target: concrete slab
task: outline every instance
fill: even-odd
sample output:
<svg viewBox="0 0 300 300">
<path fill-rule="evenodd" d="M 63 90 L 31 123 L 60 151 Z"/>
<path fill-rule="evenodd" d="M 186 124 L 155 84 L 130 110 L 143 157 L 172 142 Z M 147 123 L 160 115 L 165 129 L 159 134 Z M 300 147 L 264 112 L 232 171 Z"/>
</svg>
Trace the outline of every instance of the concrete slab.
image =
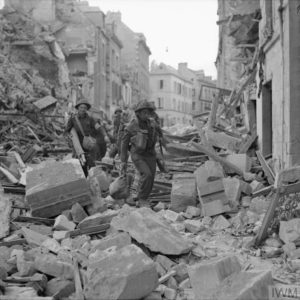
<svg viewBox="0 0 300 300">
<path fill-rule="evenodd" d="M 41 165 L 36 169 L 27 173 L 26 200 L 31 209 L 32 216 L 45 217 L 50 217 L 59 215 L 63 211 L 71 208 L 73 204 L 77 202 L 83 205 L 91 204 L 91 195 L 90 190 L 79 161 L 75 159 L 71 159 L 60 162 L 49 162 Z"/>
</svg>

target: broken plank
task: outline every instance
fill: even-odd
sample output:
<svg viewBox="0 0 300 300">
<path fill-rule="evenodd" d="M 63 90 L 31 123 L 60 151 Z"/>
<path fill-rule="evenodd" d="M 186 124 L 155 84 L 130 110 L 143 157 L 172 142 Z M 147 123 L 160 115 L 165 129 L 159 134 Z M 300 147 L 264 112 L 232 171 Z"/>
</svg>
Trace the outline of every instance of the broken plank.
<svg viewBox="0 0 300 300">
<path fill-rule="evenodd" d="M 22 245 L 27 243 L 26 239 L 22 238 L 18 239 L 10 241 L 6 241 L 0 242 L 0 247 L 4 246 L 6 247 L 10 247 L 16 245 Z"/>
<path fill-rule="evenodd" d="M 5 183 L 1 184 L 3 188 L 4 192 L 5 193 L 20 194 L 25 195 L 26 191 L 25 192 L 25 187 L 23 185 L 15 184 L 3 184 Z"/>
<path fill-rule="evenodd" d="M 84 297 L 82 285 L 79 270 L 78 263 L 76 258 L 73 258 L 74 277 L 75 287 L 75 296 L 76 300 L 84 300 Z"/>
<path fill-rule="evenodd" d="M 25 222 L 37 224 L 42 224 L 50 226 L 53 226 L 55 222 L 55 219 L 51 219 L 35 217 L 21 216 L 19 216 L 15 218 L 14 217 L 13 221 L 18 222 Z"/>
<path fill-rule="evenodd" d="M 278 205 L 280 197 L 280 195 L 279 191 L 277 191 L 274 198 L 272 200 L 265 215 L 261 226 L 254 240 L 256 246 L 259 246 L 262 242 L 267 236 L 268 234 L 267 232 L 270 225 L 274 217 L 275 210 Z"/>
<path fill-rule="evenodd" d="M 274 184 L 275 180 L 275 176 L 273 172 L 270 167 L 265 160 L 260 151 L 256 151 L 256 154 L 259 161 L 267 178 L 269 184 L 272 185 Z"/>
<path fill-rule="evenodd" d="M 253 193 L 252 194 L 253 197 L 257 197 L 262 195 L 265 196 L 269 194 L 270 192 L 274 190 L 274 186 L 272 185 L 270 186 L 268 186 L 261 189 L 257 191 L 256 191 Z"/>
<path fill-rule="evenodd" d="M 206 154 L 211 158 L 216 161 L 221 163 L 224 166 L 231 169 L 237 174 L 241 176 L 243 176 L 244 175 L 242 170 L 231 163 L 222 158 L 214 152 L 208 150 L 205 146 L 192 142 L 193 146 L 200 151 Z"/>
<path fill-rule="evenodd" d="M 106 231 L 110 226 L 110 224 L 106 223 L 107 224 L 102 224 L 97 226 L 89 227 L 81 229 L 77 229 L 73 231 L 69 231 L 66 235 L 66 237 L 70 237 L 70 238 L 81 235 L 91 235 L 101 233 Z"/>
</svg>

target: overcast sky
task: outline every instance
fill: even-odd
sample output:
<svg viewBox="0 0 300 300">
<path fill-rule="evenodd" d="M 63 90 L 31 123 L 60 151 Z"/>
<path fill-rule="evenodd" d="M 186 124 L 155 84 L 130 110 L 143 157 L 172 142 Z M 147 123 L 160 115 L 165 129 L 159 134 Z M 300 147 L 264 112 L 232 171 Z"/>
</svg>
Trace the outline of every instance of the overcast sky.
<svg viewBox="0 0 300 300">
<path fill-rule="evenodd" d="M 210 75 L 216 78 L 216 69 L 214 63 L 216 58 L 218 46 L 217 5 L 217 0 L 88 0 L 90 5 L 99 7 L 105 14 L 108 11 L 120 11 L 122 14 L 122 21 L 134 31 L 144 33 L 151 51 L 150 61 L 154 60 L 159 63 L 163 62 L 177 68 L 179 62 L 187 62 L 190 68 L 195 70 L 204 69 L 206 75 Z"/>
</svg>

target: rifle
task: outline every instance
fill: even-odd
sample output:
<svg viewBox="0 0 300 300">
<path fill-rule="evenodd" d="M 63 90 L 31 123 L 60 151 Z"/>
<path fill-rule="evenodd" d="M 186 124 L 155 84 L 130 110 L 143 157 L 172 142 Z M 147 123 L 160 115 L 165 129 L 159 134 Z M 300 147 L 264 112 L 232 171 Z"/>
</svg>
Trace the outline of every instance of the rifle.
<svg viewBox="0 0 300 300">
<path fill-rule="evenodd" d="M 71 137 L 74 148 L 77 156 L 80 161 L 80 162 L 83 167 L 86 163 L 85 153 L 79 141 L 78 135 L 74 127 L 73 129 L 72 127 L 71 132 Z"/>
<path fill-rule="evenodd" d="M 161 158 L 156 158 L 157 165 L 160 171 L 164 173 L 168 173 L 168 171 L 165 164 L 163 152 L 161 139 L 159 139 L 159 144 L 161 156 Z"/>
</svg>

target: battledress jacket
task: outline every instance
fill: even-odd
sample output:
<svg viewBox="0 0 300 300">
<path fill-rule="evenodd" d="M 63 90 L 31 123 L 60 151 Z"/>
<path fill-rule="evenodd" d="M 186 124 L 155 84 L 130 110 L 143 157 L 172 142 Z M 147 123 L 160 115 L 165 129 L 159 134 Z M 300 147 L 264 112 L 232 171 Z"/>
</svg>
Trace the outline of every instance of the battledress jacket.
<svg viewBox="0 0 300 300">
<path fill-rule="evenodd" d="M 120 158 L 122 162 L 126 162 L 128 158 L 128 150 L 132 154 L 136 154 L 140 156 L 144 156 L 147 157 L 156 155 L 155 146 L 157 139 L 162 137 L 162 132 L 159 126 L 152 120 L 146 119 L 148 120 L 142 121 L 134 118 L 126 127 L 122 136 L 121 143 L 121 153 Z M 134 139 L 137 134 L 141 130 L 147 133 L 147 142 L 145 150 L 136 149 L 138 148 L 135 145 Z"/>
</svg>

